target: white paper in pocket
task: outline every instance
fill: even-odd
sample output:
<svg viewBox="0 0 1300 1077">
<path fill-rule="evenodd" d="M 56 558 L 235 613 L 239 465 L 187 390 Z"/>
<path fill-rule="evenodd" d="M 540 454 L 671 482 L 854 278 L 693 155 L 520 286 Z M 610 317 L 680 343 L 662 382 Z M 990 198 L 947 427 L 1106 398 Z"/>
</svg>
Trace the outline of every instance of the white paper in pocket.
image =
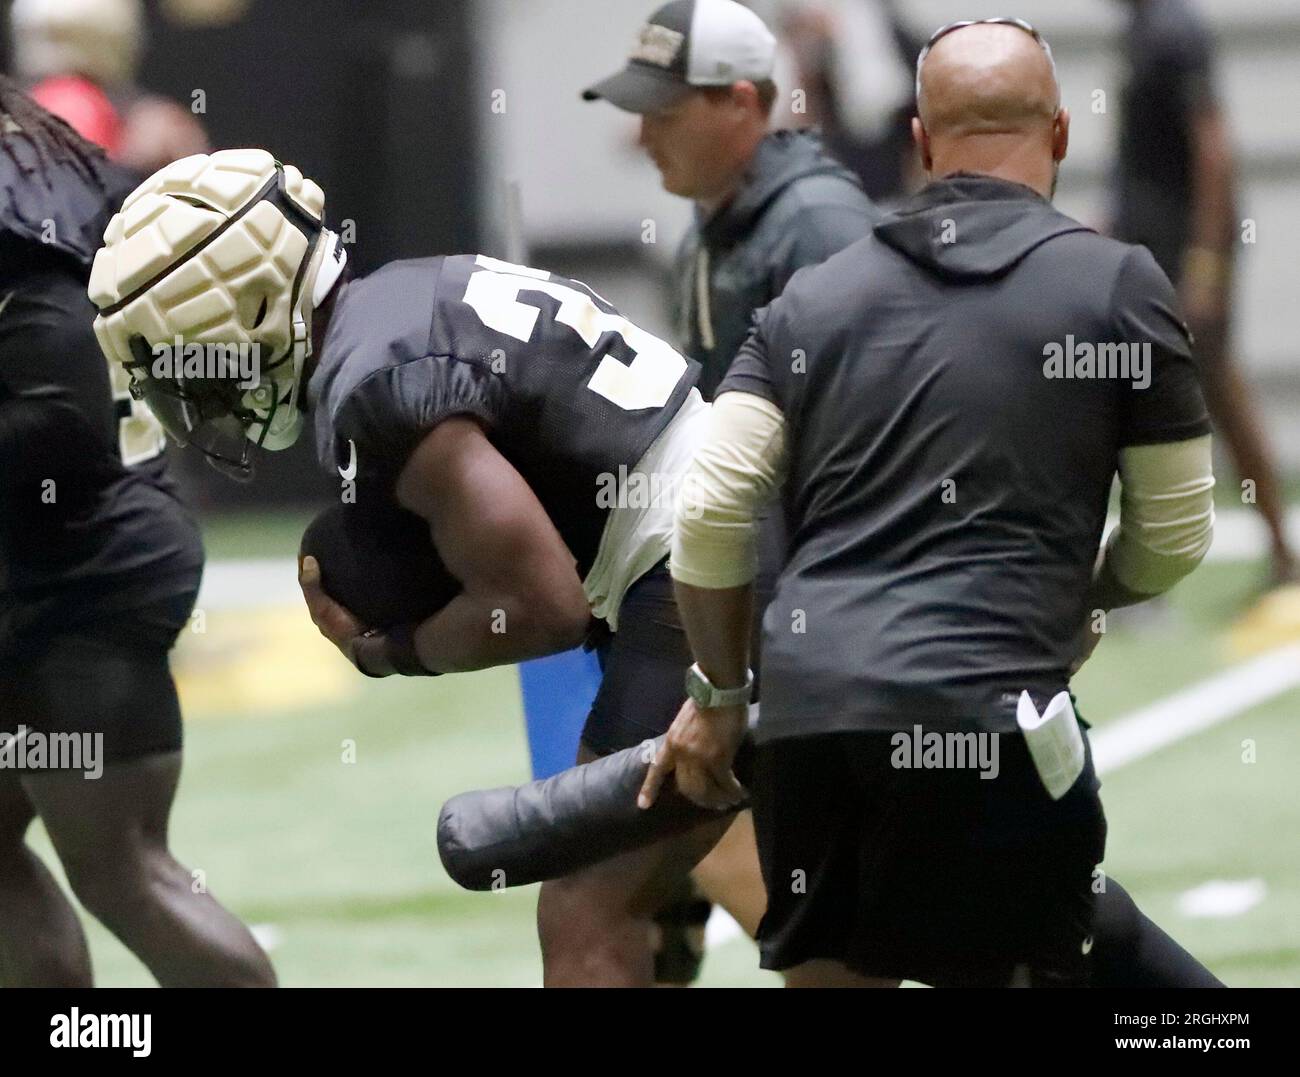
<svg viewBox="0 0 1300 1077">
<path fill-rule="evenodd" d="M 1041 715 L 1027 692 L 1022 691 L 1017 705 L 1017 722 L 1024 736 L 1036 769 L 1052 800 L 1058 800 L 1071 788 L 1083 770 L 1085 759 L 1085 748 L 1081 731 L 1068 692 L 1062 691 L 1053 697 Z"/>
</svg>

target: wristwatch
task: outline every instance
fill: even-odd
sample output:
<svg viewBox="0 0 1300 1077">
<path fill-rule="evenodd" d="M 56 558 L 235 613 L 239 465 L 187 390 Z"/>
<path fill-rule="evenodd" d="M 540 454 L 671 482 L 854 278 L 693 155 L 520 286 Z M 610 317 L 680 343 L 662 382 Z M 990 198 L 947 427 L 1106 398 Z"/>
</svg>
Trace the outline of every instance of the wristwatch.
<svg viewBox="0 0 1300 1077">
<path fill-rule="evenodd" d="M 745 683 L 741 686 L 724 689 L 717 688 L 702 671 L 697 663 L 691 666 L 685 677 L 685 689 L 688 696 L 698 707 L 706 709 L 744 705 L 750 702 L 753 686 L 753 671 L 747 669 Z"/>
</svg>

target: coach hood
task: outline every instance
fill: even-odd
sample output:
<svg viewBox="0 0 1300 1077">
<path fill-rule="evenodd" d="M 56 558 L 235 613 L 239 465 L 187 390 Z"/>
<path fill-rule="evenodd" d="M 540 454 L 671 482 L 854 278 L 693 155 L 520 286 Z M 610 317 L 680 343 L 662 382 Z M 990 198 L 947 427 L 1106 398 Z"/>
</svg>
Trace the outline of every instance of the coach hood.
<svg viewBox="0 0 1300 1077">
<path fill-rule="evenodd" d="M 818 191 L 821 200 L 858 200 L 862 198 L 858 181 L 850 171 L 826 153 L 819 136 L 814 131 L 782 129 L 768 134 L 759 145 L 734 198 L 701 224 L 700 230 L 707 246 L 731 245 L 751 233 L 757 222 L 777 199 L 796 183 L 815 176 L 832 177 L 843 186 Z"/>
<path fill-rule="evenodd" d="M 1034 190 L 1020 184 L 988 176 L 958 172 L 928 185 L 908 202 L 875 225 L 873 231 L 878 238 L 930 272 L 945 278 L 975 280 L 1003 275 L 1038 246 L 1061 234 L 1092 230 L 1056 210 Z"/>
</svg>

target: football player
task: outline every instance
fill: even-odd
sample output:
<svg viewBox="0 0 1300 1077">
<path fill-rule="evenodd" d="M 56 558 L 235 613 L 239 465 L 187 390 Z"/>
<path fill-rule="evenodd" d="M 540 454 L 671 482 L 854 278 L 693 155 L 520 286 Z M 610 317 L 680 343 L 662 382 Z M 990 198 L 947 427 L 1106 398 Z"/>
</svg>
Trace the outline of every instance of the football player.
<svg viewBox="0 0 1300 1077">
<path fill-rule="evenodd" d="M 181 768 L 181 716 L 167 656 L 194 603 L 204 560 L 198 531 L 164 469 L 162 432 L 148 411 L 128 395 L 126 371 L 107 365 L 90 328 L 95 312 L 84 295 L 90 266 L 106 220 L 137 180 L 0 77 L 0 182 L 9 195 L 0 207 L 0 640 L 0 984 L 89 987 L 91 966 L 84 933 L 71 903 L 24 839 L 31 821 L 40 816 L 78 901 L 137 955 L 161 985 L 274 985 L 273 969 L 247 928 L 200 888 L 168 848 L 168 819 Z M 51 744 L 83 744 L 79 768 L 52 769 Z"/>
<path fill-rule="evenodd" d="M 396 262 L 358 280 L 347 277 L 341 239 L 323 226 L 320 187 L 263 151 L 245 150 L 190 157 L 164 168 L 133 193 L 109 225 L 89 283 L 100 343 L 172 435 L 236 477 L 251 475 L 254 448 L 284 449 L 309 425 L 322 463 L 341 483 L 340 497 L 399 506 L 427 520 L 438 555 L 460 585 L 457 595 L 424 623 L 376 635 L 318 590 L 318 566 L 308 558 L 302 572 L 319 628 L 366 674 L 440 674 L 510 663 L 567 649 L 586 639 L 594 616 L 613 630 L 602 643 L 603 682 L 583 733 L 580 760 L 588 760 L 663 733 L 681 703 L 688 658 L 665 566 L 671 530 L 674 477 L 684 474 L 709 413 L 695 386 L 699 366 L 626 319 L 585 284 L 472 254 Z M 722 817 L 675 839 L 542 887 L 539 927 L 547 984 L 651 984 L 653 916 L 670 892 L 730 824 Z M 196 377 L 157 361 L 155 346 L 173 343 L 255 348 L 261 370 L 255 379 Z M 751 851 L 740 905 L 761 910 L 761 880 Z"/>
</svg>

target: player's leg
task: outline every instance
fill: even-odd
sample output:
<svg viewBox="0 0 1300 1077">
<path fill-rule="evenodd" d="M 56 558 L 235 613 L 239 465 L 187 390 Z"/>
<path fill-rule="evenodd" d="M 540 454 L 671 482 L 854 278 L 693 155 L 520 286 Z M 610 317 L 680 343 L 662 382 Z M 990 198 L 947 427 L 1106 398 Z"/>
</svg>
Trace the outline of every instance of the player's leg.
<svg viewBox="0 0 1300 1077">
<path fill-rule="evenodd" d="M 1093 944 L 1089 960 L 1089 985 L 1095 987 L 1224 987 L 1214 975 L 1159 927 L 1142 913 L 1123 886 L 1098 870 L 1095 877 L 1104 884 L 1097 889 L 1092 935 Z M 1071 699 L 1077 713 L 1080 704 L 1072 692 Z M 1091 760 L 1091 744 L 1087 749 Z"/>
<path fill-rule="evenodd" d="M 652 938 L 654 957 L 654 980 L 658 987 L 688 987 L 698 979 L 705 954 L 707 927 L 713 908 L 712 902 L 697 886 L 690 873 L 682 878 L 678 889 L 657 912 L 654 919 L 655 929 Z"/>
<path fill-rule="evenodd" d="M 24 792 L 17 771 L 0 767 L 0 985 L 14 987 L 88 987 L 93 985 L 89 951 L 78 916 L 51 873 L 27 844 L 24 838 L 36 811 Z"/>
<path fill-rule="evenodd" d="M 1202 375 L 1202 385 L 1213 426 L 1225 444 L 1238 478 L 1253 482 L 1255 504 L 1268 530 L 1275 583 L 1289 582 L 1296 577 L 1297 563 L 1286 531 L 1285 510 L 1272 455 L 1267 444 L 1254 395 L 1229 347 L 1229 325 L 1194 326 L 1198 360 Z"/>
<path fill-rule="evenodd" d="M 168 820 L 181 769 L 181 716 L 167 655 L 193 600 L 192 593 L 60 636 L 45 647 L 25 682 L 24 714 L 33 715 L 32 725 L 47 732 L 74 733 L 99 745 L 94 769 L 25 771 L 22 787 L 45 825 L 77 899 L 137 955 L 163 985 L 273 985 L 275 974 L 248 929 L 219 904 L 168 849 Z"/>
<path fill-rule="evenodd" d="M 655 916 L 684 895 L 689 871 L 729 827 L 730 815 L 667 842 L 625 855 L 569 877 L 544 884 L 539 899 L 538 920 L 547 984 L 649 984 L 654 982 L 656 944 L 678 928 L 679 915 L 657 925 Z M 585 728 L 579 763 L 656 737 L 668 728 L 684 700 L 684 674 L 691 661 L 666 568 L 662 565 L 633 584 L 620 608 L 618 630 L 604 646 L 602 683 Z M 762 886 L 756 873 L 749 872 L 755 886 Z"/>
<path fill-rule="evenodd" d="M 1114 878 L 1106 878 L 1104 891 L 1098 894 L 1093 946 L 1090 958 L 1089 984 L 1093 987 L 1148 988 L 1152 987 L 1211 988 L 1226 986 L 1179 944 L 1141 912 L 1125 889 Z"/>
<path fill-rule="evenodd" d="M 224 909 L 170 853 L 167 840 L 168 819 L 181 768 L 181 752 L 173 751 L 108 763 L 99 779 L 89 781 L 79 773 L 57 772 L 28 776 L 24 783 L 46 826 L 78 900 L 141 960 L 162 986 L 273 986 L 274 970 L 246 927 Z"/>
<path fill-rule="evenodd" d="M 745 811 L 738 814 L 723 836 L 694 869 L 692 876 L 700 893 L 710 901 L 724 908 L 751 938 L 756 937 L 761 919 L 766 907 L 766 896 L 763 886 L 755 840 L 752 812 Z"/>
<path fill-rule="evenodd" d="M 717 840 L 728 823 L 723 818 L 666 842 L 608 860 L 574 875 L 544 883 L 539 894 L 538 925 L 544 968 L 544 982 L 547 987 L 572 986 L 652 986 L 656 981 L 657 913 L 678 894 L 692 867 Z M 596 756 L 585 750 L 580 761 L 588 761 Z"/>
</svg>

